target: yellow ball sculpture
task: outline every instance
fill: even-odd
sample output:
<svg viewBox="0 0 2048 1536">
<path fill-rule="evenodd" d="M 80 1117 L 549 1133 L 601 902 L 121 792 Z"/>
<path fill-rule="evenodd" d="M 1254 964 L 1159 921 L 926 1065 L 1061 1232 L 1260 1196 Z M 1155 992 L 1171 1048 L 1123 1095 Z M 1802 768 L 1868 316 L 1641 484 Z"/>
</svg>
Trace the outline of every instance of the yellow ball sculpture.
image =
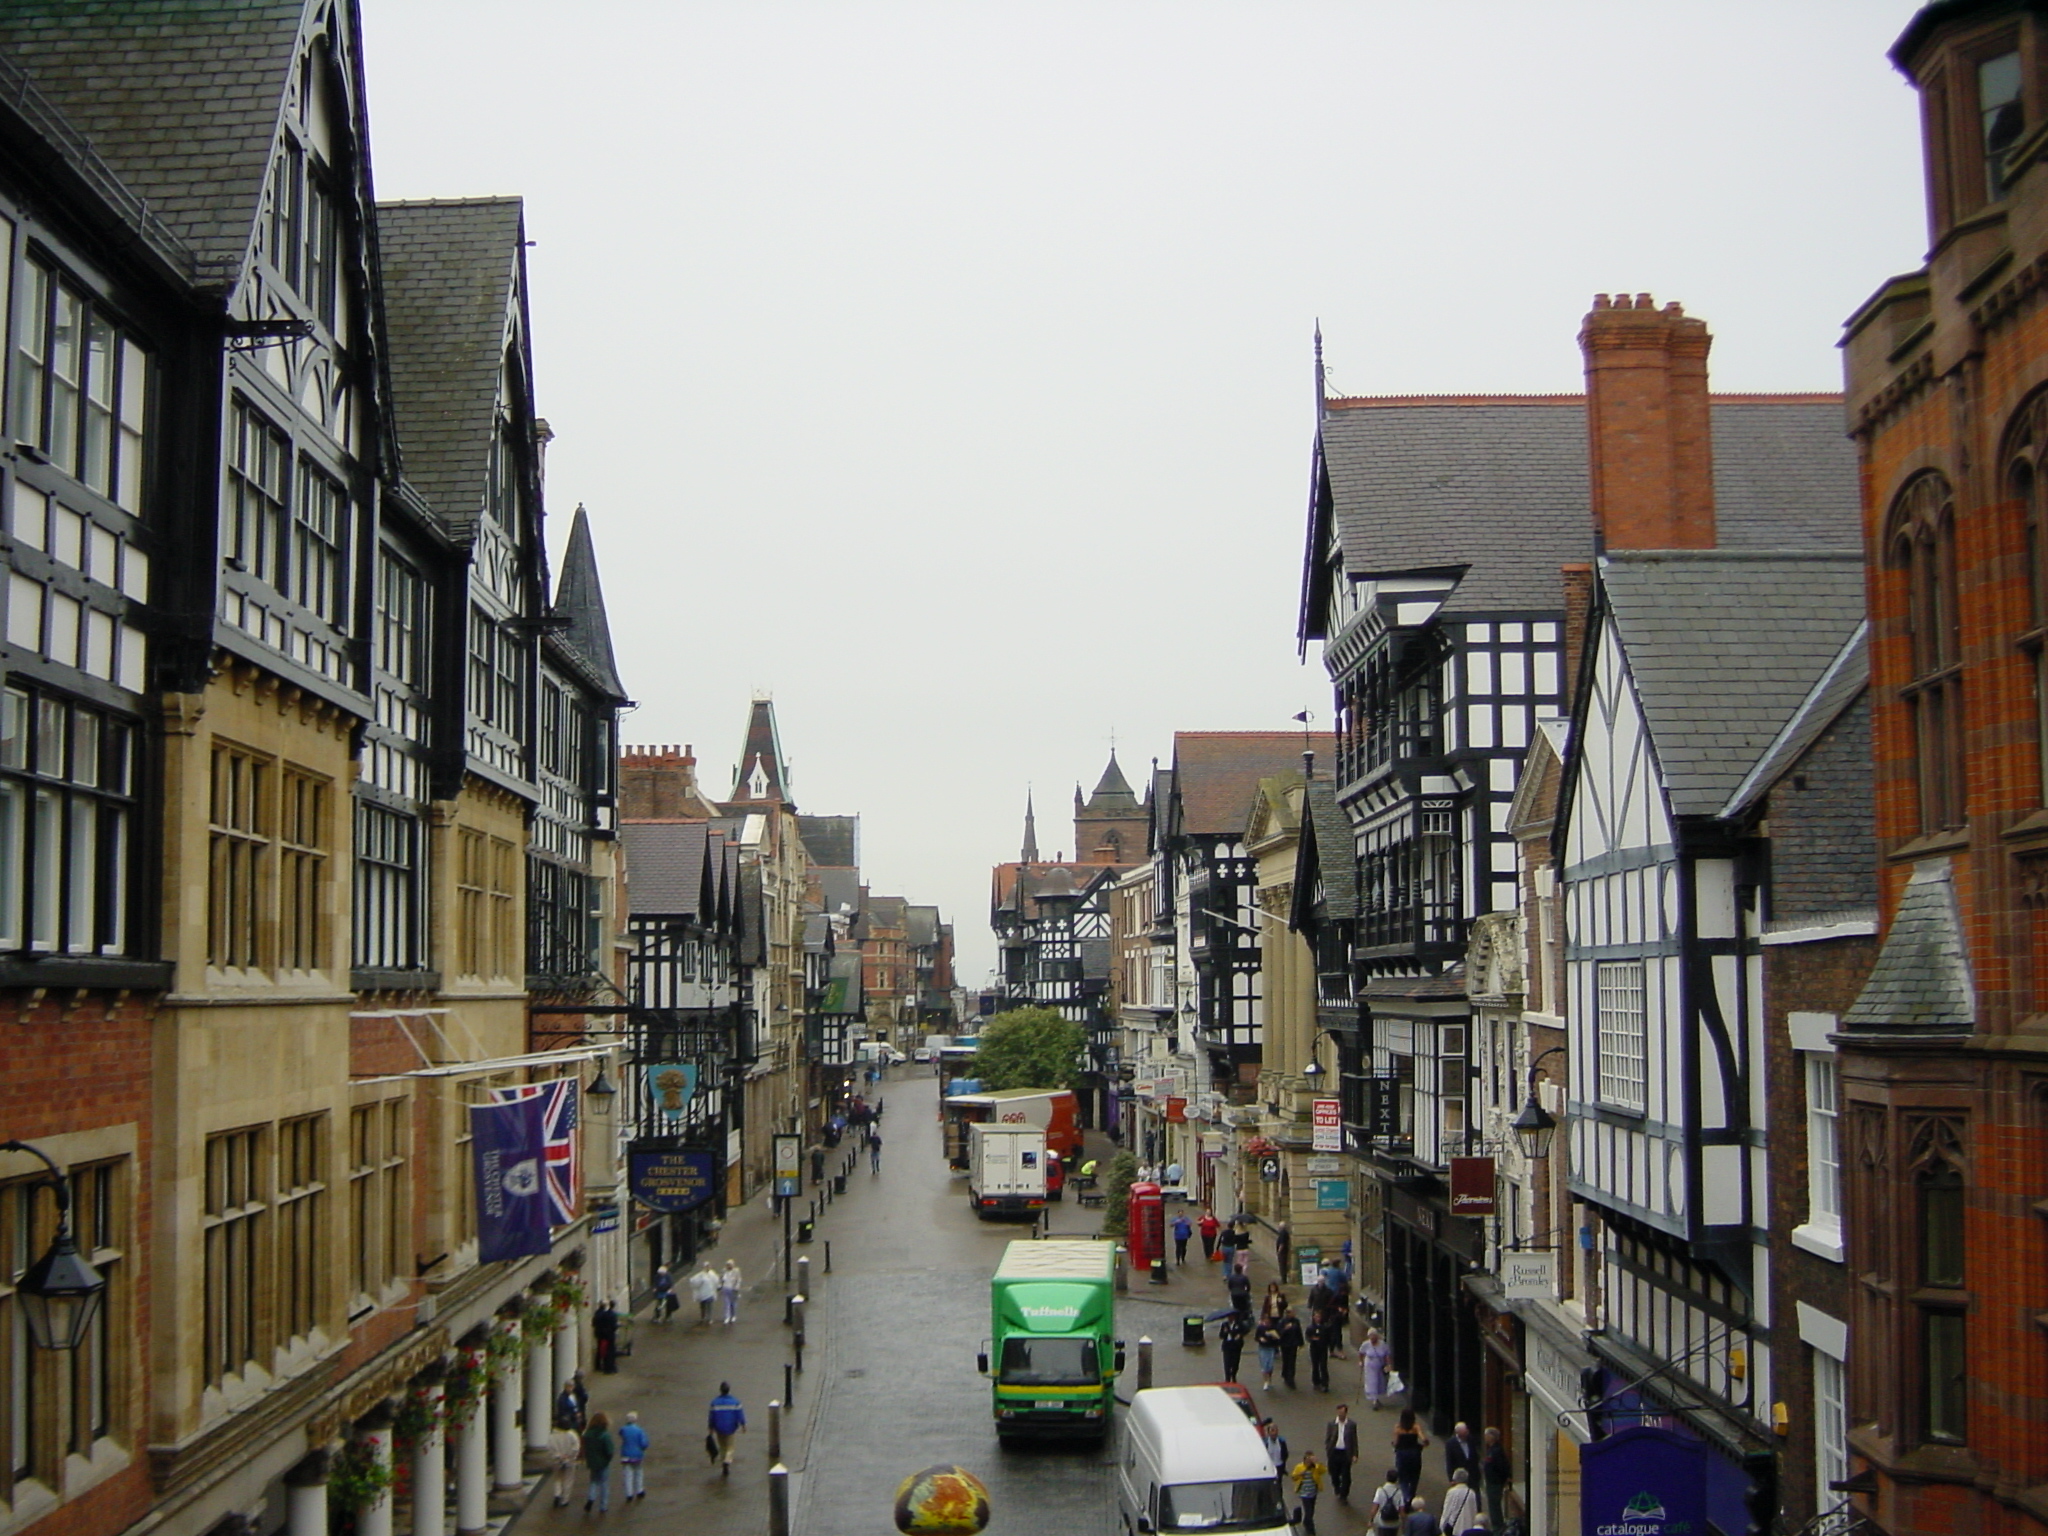
<svg viewBox="0 0 2048 1536">
<path fill-rule="evenodd" d="M 912 1474 L 898 1486 L 894 1503 L 895 1526 L 906 1536 L 978 1536 L 988 1525 L 992 1511 L 988 1491 L 980 1479 L 957 1465 L 937 1465 Z"/>
</svg>

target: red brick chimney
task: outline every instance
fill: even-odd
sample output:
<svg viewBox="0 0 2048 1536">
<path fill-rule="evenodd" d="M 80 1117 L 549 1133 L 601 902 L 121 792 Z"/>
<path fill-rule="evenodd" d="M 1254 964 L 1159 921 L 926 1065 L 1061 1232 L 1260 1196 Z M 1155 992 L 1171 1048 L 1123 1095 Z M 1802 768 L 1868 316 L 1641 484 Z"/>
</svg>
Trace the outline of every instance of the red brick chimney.
<svg viewBox="0 0 2048 1536">
<path fill-rule="evenodd" d="M 1597 295 L 1580 333 L 1588 401 L 1590 496 L 1598 550 L 1712 549 L 1716 542 L 1707 357 L 1712 340 L 1704 322 L 1687 316 L 1676 302 L 1657 309 L 1650 295 Z"/>
<path fill-rule="evenodd" d="M 695 778 L 696 759 L 691 745 L 624 746 L 620 760 L 620 819 L 627 821 L 707 820 L 721 813 L 702 793 Z"/>
</svg>

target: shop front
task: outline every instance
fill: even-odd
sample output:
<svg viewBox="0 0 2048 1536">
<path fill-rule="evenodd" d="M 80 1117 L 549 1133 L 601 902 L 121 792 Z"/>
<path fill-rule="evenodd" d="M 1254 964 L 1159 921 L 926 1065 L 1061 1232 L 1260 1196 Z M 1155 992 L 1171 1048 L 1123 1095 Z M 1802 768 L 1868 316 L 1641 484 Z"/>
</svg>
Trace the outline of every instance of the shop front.
<svg viewBox="0 0 2048 1536">
<path fill-rule="evenodd" d="M 1387 1335 L 1395 1363 L 1408 1381 L 1410 1405 L 1440 1434 L 1459 1421 L 1482 1422 L 1485 1346 L 1480 1338 L 1479 1305 L 1465 1288 L 1464 1279 L 1478 1269 L 1483 1251 L 1482 1225 L 1476 1218 L 1452 1216 L 1445 1207 L 1446 1196 L 1433 1189 L 1419 1192 L 1391 1184 L 1386 1187 Z"/>
</svg>

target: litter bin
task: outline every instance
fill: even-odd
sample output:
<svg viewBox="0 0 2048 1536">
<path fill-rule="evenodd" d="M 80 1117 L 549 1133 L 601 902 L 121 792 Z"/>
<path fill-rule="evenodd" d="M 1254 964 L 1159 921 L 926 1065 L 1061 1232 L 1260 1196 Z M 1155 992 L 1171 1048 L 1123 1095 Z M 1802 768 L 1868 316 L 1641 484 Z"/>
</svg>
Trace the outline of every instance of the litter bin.
<svg viewBox="0 0 2048 1536">
<path fill-rule="evenodd" d="M 1199 1348 L 1205 1345 L 1205 1318 L 1199 1314 L 1185 1314 L 1182 1320 L 1182 1342 L 1185 1347 Z"/>
<path fill-rule="evenodd" d="M 1169 1283 L 1169 1277 L 1165 1260 L 1161 1258 L 1155 1258 L 1151 1261 L 1149 1279 L 1151 1284 L 1163 1286 Z"/>
<path fill-rule="evenodd" d="M 833 1175 L 834 1196 L 846 1194 L 847 1182 L 847 1174 L 842 1173 Z"/>
<path fill-rule="evenodd" d="M 809 1244 L 813 1239 L 814 1229 L 814 1222 L 810 1219 L 801 1219 L 797 1225 L 797 1243 Z"/>
</svg>

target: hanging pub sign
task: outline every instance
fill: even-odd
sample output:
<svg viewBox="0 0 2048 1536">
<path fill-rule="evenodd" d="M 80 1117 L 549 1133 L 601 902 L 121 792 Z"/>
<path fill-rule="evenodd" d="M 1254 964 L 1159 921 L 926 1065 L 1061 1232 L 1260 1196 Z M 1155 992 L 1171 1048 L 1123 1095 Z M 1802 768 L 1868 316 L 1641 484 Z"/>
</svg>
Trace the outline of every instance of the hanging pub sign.
<svg viewBox="0 0 2048 1536">
<path fill-rule="evenodd" d="M 1169 1097 L 1166 1101 L 1164 1120 L 1169 1123 L 1182 1124 L 1187 1122 L 1187 1100 L 1183 1097 Z"/>
<path fill-rule="evenodd" d="M 697 1069 L 693 1063 L 666 1063 L 646 1066 L 645 1071 L 649 1102 L 658 1121 L 678 1122 L 684 1117 L 695 1090 Z"/>
<path fill-rule="evenodd" d="M 1474 1217 L 1493 1216 L 1496 1212 L 1496 1186 L 1495 1159 L 1489 1156 L 1452 1157 L 1449 1161 L 1450 1185 L 1450 1211 L 1452 1215 Z"/>
<path fill-rule="evenodd" d="M 700 1150 L 634 1150 L 628 1154 L 629 1185 L 634 1199 L 653 1210 L 675 1215 L 690 1211 L 710 1202 L 716 1194 L 719 1166 L 716 1152 Z"/>
</svg>

